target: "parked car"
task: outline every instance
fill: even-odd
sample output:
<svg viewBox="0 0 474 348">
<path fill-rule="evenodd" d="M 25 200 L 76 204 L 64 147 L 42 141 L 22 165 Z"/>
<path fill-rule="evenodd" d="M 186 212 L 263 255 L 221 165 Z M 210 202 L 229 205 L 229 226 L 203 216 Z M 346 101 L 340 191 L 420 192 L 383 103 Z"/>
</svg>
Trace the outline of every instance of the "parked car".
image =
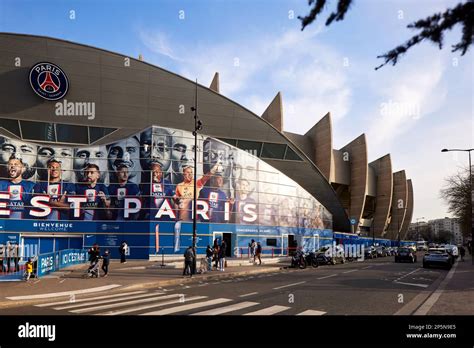
<svg viewBox="0 0 474 348">
<path fill-rule="evenodd" d="M 431 266 L 437 266 L 446 268 L 451 269 L 453 262 L 453 258 L 448 252 L 446 248 L 430 248 L 423 258 L 423 268 L 427 268 Z"/>
<path fill-rule="evenodd" d="M 377 257 L 377 253 L 375 247 L 373 246 L 369 246 L 365 248 L 364 249 L 364 257 L 370 259 L 372 259 Z"/>
<path fill-rule="evenodd" d="M 416 263 L 417 259 L 416 251 L 415 253 L 412 248 L 404 247 L 400 247 L 402 248 L 398 248 L 397 252 L 395 255 L 395 262 L 402 262 L 407 261 L 412 263 Z"/>
<path fill-rule="evenodd" d="M 378 257 L 385 257 L 387 256 L 387 252 L 385 247 L 383 246 L 380 246 L 376 247 L 377 258 Z"/>
</svg>

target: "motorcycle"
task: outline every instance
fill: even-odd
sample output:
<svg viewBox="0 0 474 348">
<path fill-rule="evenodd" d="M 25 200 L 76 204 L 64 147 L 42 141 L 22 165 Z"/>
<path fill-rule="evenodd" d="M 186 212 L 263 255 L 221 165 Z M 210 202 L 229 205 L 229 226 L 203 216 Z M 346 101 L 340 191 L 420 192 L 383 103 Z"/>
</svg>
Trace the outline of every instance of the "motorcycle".
<svg viewBox="0 0 474 348">
<path fill-rule="evenodd" d="M 314 252 L 309 252 L 306 256 L 306 262 L 307 264 L 312 266 L 313 268 L 317 268 L 319 265 L 318 259 L 317 258 L 317 254 Z"/>
<path fill-rule="evenodd" d="M 301 250 L 297 250 L 295 254 L 292 256 L 291 263 L 291 267 L 293 268 L 297 268 L 304 269 L 308 266 L 307 265 L 306 259 L 304 254 Z"/>
</svg>

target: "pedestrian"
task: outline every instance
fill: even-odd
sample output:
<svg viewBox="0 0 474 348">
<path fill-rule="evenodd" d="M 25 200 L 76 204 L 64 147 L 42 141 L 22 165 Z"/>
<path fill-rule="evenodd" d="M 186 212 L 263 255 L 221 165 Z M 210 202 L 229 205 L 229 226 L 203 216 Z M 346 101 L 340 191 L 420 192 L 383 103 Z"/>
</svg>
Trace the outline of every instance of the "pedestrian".
<svg viewBox="0 0 474 348">
<path fill-rule="evenodd" d="M 183 271 L 183 276 L 186 276 L 189 272 L 190 277 L 192 277 L 193 270 L 193 266 L 194 258 L 195 257 L 194 252 L 192 246 L 189 246 L 186 250 L 184 254 L 185 262 L 184 270 Z"/>
<path fill-rule="evenodd" d="M 20 251 L 19 246 L 16 242 L 13 246 L 13 255 L 14 266 L 15 272 L 19 272 L 20 270 L 19 265 L 20 255 Z"/>
<path fill-rule="evenodd" d="M 108 249 L 106 249 L 103 256 L 102 257 L 103 260 L 102 265 L 102 269 L 104 272 L 103 278 L 108 276 L 108 270 L 110 262 L 110 253 Z"/>
<path fill-rule="evenodd" d="M 100 257 L 100 248 L 98 244 L 96 243 L 94 243 L 92 247 L 88 250 L 89 258 L 90 265 L 91 265 L 97 262 L 97 261 Z"/>
<path fill-rule="evenodd" d="M 226 244 L 224 240 L 222 240 L 221 245 L 219 249 L 218 255 L 219 263 L 219 269 L 220 271 L 224 271 L 225 269 L 225 262 L 226 252 Z"/>
<path fill-rule="evenodd" d="M 460 254 L 461 258 L 461 261 L 464 261 L 465 252 L 465 248 L 461 245 L 459 249 Z"/>
<path fill-rule="evenodd" d="M 213 254 L 214 252 L 213 259 L 215 263 L 214 267 L 215 267 L 217 271 L 219 269 L 218 265 L 219 259 L 219 249 L 220 249 L 217 238 L 214 241 Z"/>
<path fill-rule="evenodd" d="M 261 265 L 262 262 L 261 259 L 262 248 L 260 242 L 258 242 L 257 245 L 255 255 L 254 263 L 256 263 L 256 259 L 260 260 L 259 261 L 259 265 Z"/>
<path fill-rule="evenodd" d="M 121 257 L 121 263 L 127 263 L 126 258 L 127 253 L 128 255 L 128 246 L 126 242 L 127 241 L 122 241 L 122 242 L 119 248 L 119 252 Z"/>
<path fill-rule="evenodd" d="M 27 282 L 30 278 L 33 272 L 33 263 L 31 258 L 28 258 L 28 260 L 25 265 L 25 279 Z"/>
<path fill-rule="evenodd" d="M 208 265 L 207 269 L 208 271 L 212 271 L 212 261 L 213 255 L 214 253 L 212 248 L 208 245 L 206 250 L 206 254 L 207 264 Z"/>
<path fill-rule="evenodd" d="M 252 238 L 251 243 L 249 243 L 250 249 L 250 260 L 254 262 L 255 264 L 255 255 L 256 247 L 256 243 L 254 239 L 253 240 Z"/>
<path fill-rule="evenodd" d="M 6 255 L 7 267 L 7 271 L 8 273 L 11 272 L 11 263 L 14 256 L 14 245 L 10 242 L 8 240 L 7 245 Z"/>
<path fill-rule="evenodd" d="M 469 254 L 472 255 L 472 242 L 471 240 L 467 242 L 467 246 Z"/>
<path fill-rule="evenodd" d="M 0 244 L 0 273 L 3 273 L 4 269 L 4 264 L 5 250 L 5 246 L 2 244 Z"/>
</svg>

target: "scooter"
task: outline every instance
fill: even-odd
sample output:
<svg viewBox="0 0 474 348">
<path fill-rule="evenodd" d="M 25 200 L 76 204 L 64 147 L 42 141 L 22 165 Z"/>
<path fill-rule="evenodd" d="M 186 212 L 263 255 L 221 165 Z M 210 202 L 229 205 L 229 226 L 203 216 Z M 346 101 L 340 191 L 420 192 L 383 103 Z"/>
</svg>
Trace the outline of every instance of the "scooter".
<svg viewBox="0 0 474 348">
<path fill-rule="evenodd" d="M 297 250 L 295 254 L 292 256 L 291 265 L 292 268 L 297 268 L 304 269 L 308 266 L 307 265 L 306 259 L 304 254 L 301 250 Z"/>
<path fill-rule="evenodd" d="M 306 256 L 306 262 L 307 264 L 312 266 L 313 268 L 317 268 L 319 265 L 319 263 L 317 259 L 317 254 L 314 252 L 309 252 Z"/>
</svg>

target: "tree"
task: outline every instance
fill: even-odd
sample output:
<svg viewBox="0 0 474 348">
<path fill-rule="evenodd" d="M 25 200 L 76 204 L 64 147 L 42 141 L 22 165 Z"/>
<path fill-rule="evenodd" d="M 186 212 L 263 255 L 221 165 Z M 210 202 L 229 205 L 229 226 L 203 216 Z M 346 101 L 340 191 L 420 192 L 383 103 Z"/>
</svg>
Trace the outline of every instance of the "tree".
<svg viewBox="0 0 474 348">
<path fill-rule="evenodd" d="M 441 197 L 448 203 L 448 212 L 453 214 L 459 220 L 464 238 L 471 234 L 471 190 L 469 173 L 469 169 L 467 168 L 445 179 L 445 187 L 440 192 Z"/>
<path fill-rule="evenodd" d="M 420 30 L 421 31 L 404 43 L 389 51 L 376 57 L 386 60 L 374 70 L 376 70 L 391 62 L 394 66 L 398 61 L 399 57 L 406 53 L 409 49 L 425 40 L 431 41 L 436 44 L 442 49 L 443 45 L 444 34 L 447 30 L 451 30 L 455 25 L 460 24 L 462 27 L 462 35 L 460 41 L 456 44 L 452 46 L 452 52 L 460 51 L 462 56 L 466 53 L 468 49 L 474 42 L 474 0 L 468 0 L 464 3 L 460 2 L 458 5 L 443 12 L 436 13 L 424 19 L 421 19 L 406 26 L 410 29 Z M 308 25 L 312 23 L 323 10 L 326 4 L 327 0 L 308 0 L 309 5 L 314 5 L 309 14 L 304 17 L 298 16 L 302 23 L 302 31 Z M 337 11 L 331 13 L 326 21 L 326 26 L 328 26 L 334 21 L 342 21 L 353 1 L 354 0 L 339 0 L 337 6 Z"/>
</svg>

